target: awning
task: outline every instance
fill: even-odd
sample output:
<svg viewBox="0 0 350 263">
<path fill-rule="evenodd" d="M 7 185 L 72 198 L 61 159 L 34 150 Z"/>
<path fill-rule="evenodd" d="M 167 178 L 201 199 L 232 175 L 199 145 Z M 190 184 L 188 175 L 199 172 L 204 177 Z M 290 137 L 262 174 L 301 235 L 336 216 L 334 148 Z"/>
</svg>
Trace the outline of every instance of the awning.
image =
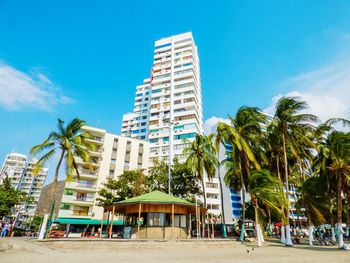
<svg viewBox="0 0 350 263">
<path fill-rule="evenodd" d="M 101 225 L 101 222 L 102 220 L 82 219 L 70 218 L 59 218 L 55 220 L 54 219 L 53 223 L 66 224 L 85 225 Z M 121 220 L 114 220 L 113 223 L 113 225 L 123 225 L 123 221 Z M 103 220 L 103 224 L 103 225 L 107 225 L 107 221 L 108 220 Z M 109 224 L 110 224 L 110 220 L 108 223 Z"/>
</svg>

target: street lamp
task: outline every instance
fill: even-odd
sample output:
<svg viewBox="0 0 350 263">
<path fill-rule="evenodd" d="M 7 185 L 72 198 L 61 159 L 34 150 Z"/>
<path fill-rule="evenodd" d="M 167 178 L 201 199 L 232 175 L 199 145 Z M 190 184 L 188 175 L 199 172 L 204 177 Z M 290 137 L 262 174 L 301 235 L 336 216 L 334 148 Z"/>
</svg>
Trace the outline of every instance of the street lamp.
<svg viewBox="0 0 350 263">
<path fill-rule="evenodd" d="M 169 196 L 171 193 L 171 173 L 172 155 L 172 131 L 174 126 L 178 124 L 178 122 L 173 121 L 169 121 L 171 120 L 167 118 L 163 118 L 163 124 L 165 124 L 169 130 L 169 155 L 168 172 L 168 190 Z"/>
</svg>

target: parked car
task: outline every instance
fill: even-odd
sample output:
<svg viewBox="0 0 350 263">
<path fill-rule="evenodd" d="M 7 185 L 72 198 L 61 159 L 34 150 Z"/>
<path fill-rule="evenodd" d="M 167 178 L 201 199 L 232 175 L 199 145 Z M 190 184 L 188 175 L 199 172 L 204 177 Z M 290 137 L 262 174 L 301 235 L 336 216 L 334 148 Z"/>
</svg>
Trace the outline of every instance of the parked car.
<svg viewBox="0 0 350 263">
<path fill-rule="evenodd" d="M 52 230 L 49 235 L 49 238 L 63 238 L 65 235 L 65 231 L 59 230 Z"/>
</svg>

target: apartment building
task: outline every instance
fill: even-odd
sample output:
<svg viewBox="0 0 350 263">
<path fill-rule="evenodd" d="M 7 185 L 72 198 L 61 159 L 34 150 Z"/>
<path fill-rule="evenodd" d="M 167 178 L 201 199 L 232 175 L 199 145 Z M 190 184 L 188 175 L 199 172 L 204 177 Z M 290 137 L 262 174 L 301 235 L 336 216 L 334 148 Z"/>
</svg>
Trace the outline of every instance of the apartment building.
<svg viewBox="0 0 350 263">
<path fill-rule="evenodd" d="M 45 180 L 48 173 L 48 168 L 44 168 L 44 167 L 40 169 L 38 175 L 33 175 L 33 169 L 36 162 L 35 158 L 29 161 L 26 155 L 18 153 L 9 153 L 6 157 L 1 170 L 0 177 L 0 183 L 5 177 L 9 177 L 14 188 L 27 193 L 29 197 L 32 197 L 32 203 L 22 203 L 17 206 L 12 216 L 16 219 L 16 226 L 22 226 L 23 223 L 28 222 L 33 218 L 35 213 L 38 202 L 42 189 Z"/>
<path fill-rule="evenodd" d="M 136 91 L 134 105 L 134 109 L 132 113 L 128 113 L 123 116 L 123 122 L 121 131 L 122 135 L 130 137 L 149 140 L 150 146 L 150 166 L 155 159 L 167 161 L 175 157 L 183 161 L 185 158 L 182 153 L 186 145 L 182 139 L 186 139 L 190 140 L 194 138 L 196 133 L 203 134 L 202 91 L 201 93 L 200 68 L 199 59 L 196 46 L 193 37 L 191 33 L 184 33 L 155 41 L 153 65 L 151 71 L 151 76 L 143 81 L 143 84 L 136 87 Z"/>
<path fill-rule="evenodd" d="M 92 159 L 91 158 L 92 170 L 89 169 L 88 164 L 79 158 L 75 157 L 80 174 L 80 181 L 76 177 L 71 181 L 66 181 L 58 215 L 58 219 L 62 218 L 69 219 L 83 219 L 89 220 L 101 220 L 103 213 L 103 208 L 96 205 L 97 192 L 106 181 L 108 177 L 116 178 L 126 170 L 143 169 L 147 174 L 148 164 L 148 155 L 149 147 L 148 142 L 123 136 L 114 135 L 109 133 L 105 130 L 93 127 L 85 126 L 81 130 L 88 132 L 92 135 L 88 141 L 94 144 L 97 148 L 91 153 Z"/>
</svg>

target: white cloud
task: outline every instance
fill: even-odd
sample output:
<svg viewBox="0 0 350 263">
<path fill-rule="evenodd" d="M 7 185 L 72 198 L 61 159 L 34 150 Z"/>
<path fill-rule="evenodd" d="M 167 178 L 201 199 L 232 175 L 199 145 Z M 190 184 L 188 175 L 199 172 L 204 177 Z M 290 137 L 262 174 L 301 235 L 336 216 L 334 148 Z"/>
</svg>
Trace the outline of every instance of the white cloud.
<svg viewBox="0 0 350 263">
<path fill-rule="evenodd" d="M 63 95 L 59 87 L 53 83 L 47 76 L 35 70 L 29 73 L 22 72 L 2 61 L 0 61 L 0 106 L 8 110 L 17 110 L 28 107 L 35 108 L 46 111 L 50 111 L 56 106 L 60 104 L 67 104 L 72 102 L 73 100 L 68 97 Z"/>
<path fill-rule="evenodd" d="M 204 126 L 204 133 L 207 135 L 213 132 L 212 128 L 213 129 L 216 126 L 218 122 L 224 122 L 229 123 L 229 121 L 230 120 L 219 117 L 213 116 L 206 120 L 205 119 Z"/>
<path fill-rule="evenodd" d="M 350 119 L 350 62 L 343 57 L 341 61 L 329 64 L 317 70 L 311 71 L 288 79 L 282 83 L 283 87 L 289 90 L 286 94 L 274 96 L 270 105 L 264 110 L 266 113 L 273 114 L 275 105 L 278 99 L 283 96 L 296 96 L 300 97 L 308 103 L 309 107 L 308 112 L 317 115 L 323 122 L 330 118 L 338 117 Z"/>
</svg>

